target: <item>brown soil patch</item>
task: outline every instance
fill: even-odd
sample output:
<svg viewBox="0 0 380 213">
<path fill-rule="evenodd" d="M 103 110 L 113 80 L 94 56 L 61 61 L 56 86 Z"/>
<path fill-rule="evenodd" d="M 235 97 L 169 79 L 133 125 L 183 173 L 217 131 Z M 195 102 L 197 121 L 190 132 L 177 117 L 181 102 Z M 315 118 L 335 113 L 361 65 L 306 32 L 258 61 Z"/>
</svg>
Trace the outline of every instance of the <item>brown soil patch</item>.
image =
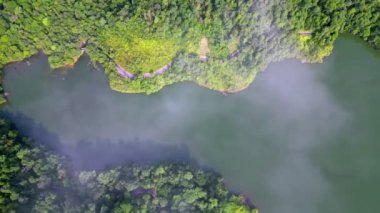
<svg viewBox="0 0 380 213">
<path fill-rule="evenodd" d="M 210 51 L 209 47 L 208 46 L 208 41 L 206 37 L 203 37 L 200 42 L 200 48 L 199 53 L 200 57 L 205 56 L 207 56 Z"/>
<path fill-rule="evenodd" d="M 237 48 L 238 46 L 238 41 L 232 41 L 228 43 L 227 47 L 229 50 L 229 52 L 230 54 L 234 52 L 239 48 Z"/>
</svg>

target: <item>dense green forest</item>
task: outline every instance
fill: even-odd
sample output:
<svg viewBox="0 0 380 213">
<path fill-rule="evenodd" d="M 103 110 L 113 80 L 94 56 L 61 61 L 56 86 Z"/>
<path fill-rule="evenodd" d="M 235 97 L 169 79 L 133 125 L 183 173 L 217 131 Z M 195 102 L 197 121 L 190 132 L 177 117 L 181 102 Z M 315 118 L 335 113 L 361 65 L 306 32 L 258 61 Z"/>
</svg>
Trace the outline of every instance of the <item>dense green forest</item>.
<svg viewBox="0 0 380 213">
<path fill-rule="evenodd" d="M 249 206 L 245 196 L 230 193 L 226 188 L 221 177 L 213 172 L 203 170 L 181 163 L 172 163 L 153 165 L 127 165 L 100 171 L 79 171 L 70 167 L 70 160 L 50 150 L 46 147 L 35 143 L 26 137 L 22 137 L 12 125 L 4 119 L 0 119 L 0 212 L 79 212 L 112 212 L 116 213 L 139 212 L 243 212 L 258 212 Z"/>
<path fill-rule="evenodd" d="M 332 51 L 334 42 L 341 33 L 350 33 L 363 39 L 376 49 L 380 49 L 380 0 L 219 0 L 193 0 L 189 1 L 173 0 L 83 0 L 79 1 L 69 0 L 0 0 L 0 67 L 14 61 L 23 60 L 40 50 L 47 54 L 52 68 L 71 66 L 84 53 L 89 55 L 95 65 L 103 67 L 110 80 L 111 89 L 129 93 L 151 93 L 157 91 L 166 85 L 182 81 L 192 81 L 212 89 L 227 92 L 239 91 L 251 83 L 258 72 L 264 70 L 268 63 L 289 58 L 297 58 L 306 62 L 319 62 Z"/>
</svg>

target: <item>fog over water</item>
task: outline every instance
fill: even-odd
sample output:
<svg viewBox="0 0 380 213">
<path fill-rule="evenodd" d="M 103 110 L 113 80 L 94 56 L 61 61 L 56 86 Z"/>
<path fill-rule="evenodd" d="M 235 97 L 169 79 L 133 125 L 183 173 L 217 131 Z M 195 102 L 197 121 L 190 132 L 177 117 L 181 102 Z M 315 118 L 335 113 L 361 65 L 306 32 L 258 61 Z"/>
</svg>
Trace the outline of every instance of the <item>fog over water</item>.
<svg viewBox="0 0 380 213">
<path fill-rule="evenodd" d="M 264 72 L 259 74 L 255 82 L 245 91 L 225 97 L 219 93 L 188 83 L 182 83 L 167 87 L 160 92 L 149 96 L 136 94 L 120 94 L 109 89 L 107 78 L 89 64 L 88 58 L 84 57 L 67 73 L 52 72 L 49 68 L 46 57 L 41 55 L 32 58 L 30 67 L 23 63 L 11 64 L 6 70 L 4 85 L 9 94 L 10 105 L 1 111 L 12 119 L 25 132 L 37 140 L 50 144 L 69 155 L 83 168 L 98 168 L 126 161 L 140 161 L 191 160 L 212 168 L 221 173 L 231 188 L 249 195 L 262 213 L 372 212 L 378 203 L 380 168 L 380 156 L 376 152 L 380 147 L 380 115 L 379 111 L 380 97 L 377 92 L 380 78 L 380 57 L 374 55 L 361 43 L 351 39 L 340 39 L 332 56 L 327 59 L 324 64 L 302 64 L 294 60 L 273 64 Z"/>
</svg>

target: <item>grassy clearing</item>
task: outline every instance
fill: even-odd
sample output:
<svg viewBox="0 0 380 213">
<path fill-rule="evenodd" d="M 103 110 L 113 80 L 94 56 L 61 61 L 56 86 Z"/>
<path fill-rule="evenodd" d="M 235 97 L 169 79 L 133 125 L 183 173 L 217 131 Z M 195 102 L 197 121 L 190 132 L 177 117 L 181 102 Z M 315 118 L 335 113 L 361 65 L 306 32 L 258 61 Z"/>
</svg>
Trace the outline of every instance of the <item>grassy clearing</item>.
<svg viewBox="0 0 380 213">
<path fill-rule="evenodd" d="M 144 28 L 143 24 L 134 23 L 127 26 L 117 25 L 109 29 L 107 29 L 103 36 L 103 40 L 106 46 L 110 47 L 112 51 L 113 49 L 115 62 L 126 68 L 128 70 L 133 73 L 148 73 L 153 72 L 167 64 L 174 59 L 180 48 L 179 41 L 144 32 Z"/>
</svg>

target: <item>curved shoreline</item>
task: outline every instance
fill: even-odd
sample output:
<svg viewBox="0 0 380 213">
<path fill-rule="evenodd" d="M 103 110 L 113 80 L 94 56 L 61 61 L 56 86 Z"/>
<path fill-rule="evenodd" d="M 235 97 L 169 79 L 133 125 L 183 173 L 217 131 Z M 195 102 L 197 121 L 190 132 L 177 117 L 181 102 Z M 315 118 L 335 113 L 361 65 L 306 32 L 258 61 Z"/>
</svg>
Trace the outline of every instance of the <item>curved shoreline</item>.
<svg viewBox="0 0 380 213">
<path fill-rule="evenodd" d="M 202 87 L 216 91 L 221 93 L 226 96 L 230 94 L 238 93 L 247 88 L 253 83 L 257 73 L 256 73 L 253 80 L 245 84 L 241 88 L 237 87 L 234 89 L 229 90 L 223 89 L 224 90 L 219 89 L 215 89 L 210 86 L 200 83 L 194 80 L 188 80 Z M 146 73 L 142 74 L 142 79 L 149 79 L 159 75 L 162 75 L 174 65 L 174 60 L 157 70 L 152 73 Z M 115 68 L 117 72 L 122 76 L 131 80 L 135 79 L 138 76 L 119 66 L 121 65 L 116 64 Z M 67 64 L 61 66 L 55 67 L 50 67 L 54 70 L 61 69 L 61 68 L 66 69 L 71 69 L 77 62 L 86 52 L 84 48 L 83 48 L 78 56 L 75 57 L 73 63 Z M 49 55 L 45 54 L 43 50 L 39 50 L 28 57 L 18 60 L 14 61 L 4 64 L 2 68 L 3 68 L 13 63 L 27 62 L 30 58 L 39 54 L 43 54 L 49 57 Z M 356 37 L 346 33 L 341 35 L 345 38 L 347 38 L 359 40 L 365 45 L 372 50 L 372 53 L 379 54 L 379 52 L 373 47 L 362 39 Z M 227 56 L 232 59 L 238 57 L 242 51 L 240 49 Z M 113 89 L 116 91 L 123 93 L 146 93 L 142 90 L 136 92 L 130 91 L 122 91 Z M 290 57 L 300 61 L 302 63 L 306 62 L 299 57 Z M 167 85 L 165 84 L 164 86 L 156 91 L 157 92 Z M 4 94 L 7 91 L 3 91 L 2 96 L 5 97 Z M 279 61 L 282 61 L 290 58 L 286 58 Z"/>
</svg>

